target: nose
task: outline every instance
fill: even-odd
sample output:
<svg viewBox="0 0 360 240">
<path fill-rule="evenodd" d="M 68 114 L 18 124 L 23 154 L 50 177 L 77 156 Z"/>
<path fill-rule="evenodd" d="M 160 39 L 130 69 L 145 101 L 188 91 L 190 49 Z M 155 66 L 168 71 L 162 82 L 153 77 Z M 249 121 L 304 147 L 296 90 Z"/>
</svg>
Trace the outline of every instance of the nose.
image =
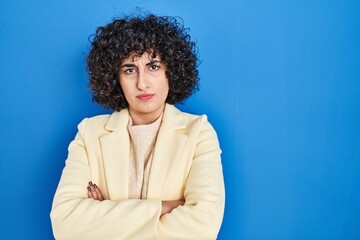
<svg viewBox="0 0 360 240">
<path fill-rule="evenodd" d="M 137 88 L 140 90 L 146 90 L 148 86 L 148 79 L 147 75 L 145 71 L 139 71 L 137 83 Z"/>
</svg>

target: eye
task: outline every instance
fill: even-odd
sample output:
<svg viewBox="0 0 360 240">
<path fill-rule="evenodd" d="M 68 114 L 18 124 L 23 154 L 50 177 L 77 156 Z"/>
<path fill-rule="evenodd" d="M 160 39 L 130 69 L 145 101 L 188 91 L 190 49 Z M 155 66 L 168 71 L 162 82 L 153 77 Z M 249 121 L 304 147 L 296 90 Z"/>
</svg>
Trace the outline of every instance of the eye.
<svg viewBox="0 0 360 240">
<path fill-rule="evenodd" d="M 149 67 L 151 71 L 155 71 L 159 69 L 161 67 L 159 65 L 155 64 L 151 64 Z"/>
<path fill-rule="evenodd" d="M 124 73 L 127 74 L 132 74 L 136 72 L 137 71 L 133 68 L 128 68 L 124 70 Z"/>
</svg>

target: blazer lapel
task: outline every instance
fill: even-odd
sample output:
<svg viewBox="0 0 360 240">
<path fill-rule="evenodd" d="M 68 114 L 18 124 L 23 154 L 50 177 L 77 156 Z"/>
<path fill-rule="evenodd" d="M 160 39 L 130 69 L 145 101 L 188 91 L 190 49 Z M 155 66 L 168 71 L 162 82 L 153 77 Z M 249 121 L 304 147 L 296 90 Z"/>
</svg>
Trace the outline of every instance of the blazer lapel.
<svg viewBox="0 0 360 240">
<path fill-rule="evenodd" d="M 161 198 L 168 187 L 168 180 L 173 175 L 173 171 L 176 169 L 177 161 L 179 160 L 185 144 L 187 136 L 179 130 L 186 127 L 185 119 L 181 114 L 181 112 L 171 105 L 167 104 L 165 108 L 162 123 L 157 138 L 156 145 L 154 151 L 152 166 L 151 167 L 148 185 L 148 192 L 147 194 L 148 198 Z"/>
<path fill-rule="evenodd" d="M 129 115 L 127 109 L 125 109 L 119 112 L 114 112 L 109 119 L 105 127 L 106 130 L 110 131 L 108 134 L 104 135 L 100 138 L 101 149 L 103 158 L 104 169 L 105 173 L 109 196 L 111 200 L 122 199 L 127 199 L 129 190 L 129 170 L 130 148 L 130 138 L 127 130 L 127 126 L 129 119 Z"/>
</svg>

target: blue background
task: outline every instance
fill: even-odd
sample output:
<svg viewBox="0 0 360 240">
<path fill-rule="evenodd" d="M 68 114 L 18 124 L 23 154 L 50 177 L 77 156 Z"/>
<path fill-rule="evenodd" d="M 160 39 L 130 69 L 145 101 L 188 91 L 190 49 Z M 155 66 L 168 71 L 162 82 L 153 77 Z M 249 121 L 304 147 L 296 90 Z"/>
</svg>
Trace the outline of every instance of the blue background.
<svg viewBox="0 0 360 240">
<path fill-rule="evenodd" d="M 360 1 L 316 0 L 293 1 L 285 0 L 196 1 L 192 0 L 172 1 L 117 1 L 79 0 L 47 1 L 43 0 L 21 1 L 1 0 L 0 5 L 0 125 L 1 193 L 0 202 L 1 222 L 0 235 L 2 239 L 52 239 L 49 215 L 52 200 L 67 154 L 67 146 L 76 133 L 76 125 L 82 118 L 108 112 L 92 102 L 88 89 L 84 60 L 89 48 L 88 38 L 98 26 L 106 24 L 114 17 L 133 12 L 137 6 L 158 14 L 182 17 L 193 38 L 197 40 L 200 53 L 201 90 L 179 108 L 194 113 L 206 113 L 217 131 L 223 151 L 223 161 L 227 198 L 225 216 L 218 239 L 360 239 Z"/>
</svg>

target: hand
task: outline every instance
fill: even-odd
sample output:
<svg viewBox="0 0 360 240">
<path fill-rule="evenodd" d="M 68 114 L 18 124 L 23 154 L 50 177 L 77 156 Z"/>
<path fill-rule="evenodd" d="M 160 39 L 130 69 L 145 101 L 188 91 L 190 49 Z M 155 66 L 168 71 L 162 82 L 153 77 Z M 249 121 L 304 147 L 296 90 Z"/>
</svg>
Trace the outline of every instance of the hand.
<svg viewBox="0 0 360 240">
<path fill-rule="evenodd" d="M 98 185 L 94 184 L 90 181 L 88 187 L 87 186 L 88 194 L 88 198 L 91 198 L 95 200 L 103 201 L 104 199 L 100 190 L 97 186 Z"/>
<path fill-rule="evenodd" d="M 170 201 L 162 201 L 162 205 L 161 216 L 164 214 L 169 213 L 174 209 L 181 205 L 182 206 L 184 205 L 185 201 L 183 200 L 174 200 Z"/>
</svg>

